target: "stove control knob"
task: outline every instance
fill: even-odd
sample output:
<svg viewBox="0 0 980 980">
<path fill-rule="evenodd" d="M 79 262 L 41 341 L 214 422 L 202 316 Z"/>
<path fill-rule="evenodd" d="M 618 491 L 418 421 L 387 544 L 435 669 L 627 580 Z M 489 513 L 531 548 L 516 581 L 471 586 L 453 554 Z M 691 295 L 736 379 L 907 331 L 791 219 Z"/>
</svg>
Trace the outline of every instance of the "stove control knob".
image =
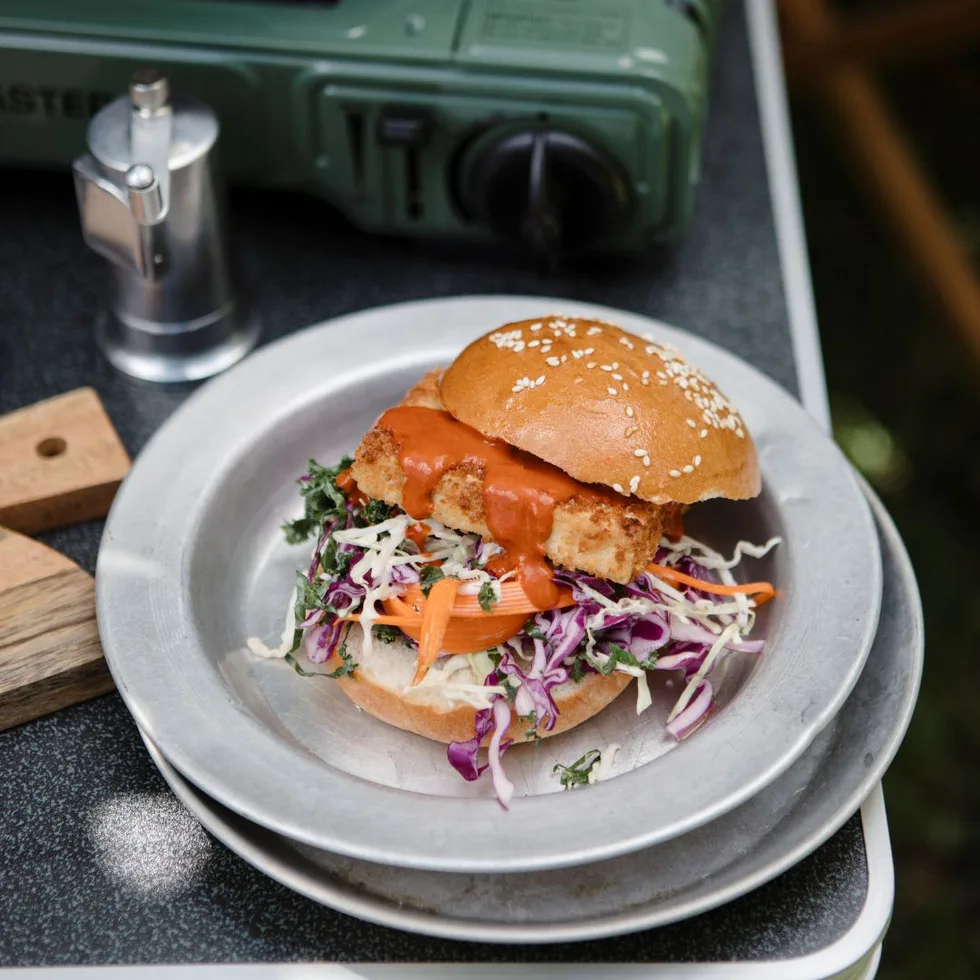
<svg viewBox="0 0 980 980">
<path fill-rule="evenodd" d="M 588 251 L 610 239 L 621 225 L 627 210 L 629 194 L 626 182 L 613 162 L 583 138 L 564 131 L 549 129 L 493 131 L 476 140 L 464 153 L 457 176 L 457 195 L 467 215 L 505 240 L 520 244 L 552 267 L 560 258 Z"/>
</svg>

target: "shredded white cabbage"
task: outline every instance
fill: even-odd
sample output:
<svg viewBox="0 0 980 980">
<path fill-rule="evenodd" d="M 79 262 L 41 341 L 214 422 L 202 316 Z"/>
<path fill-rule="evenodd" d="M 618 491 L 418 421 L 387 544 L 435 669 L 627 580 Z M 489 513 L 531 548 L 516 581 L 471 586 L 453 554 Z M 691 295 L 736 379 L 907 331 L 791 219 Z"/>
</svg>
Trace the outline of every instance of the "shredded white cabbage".
<svg viewBox="0 0 980 980">
<path fill-rule="evenodd" d="M 440 659 L 429 670 L 418 685 L 407 685 L 401 689 L 401 695 L 410 700 L 426 699 L 431 691 L 438 690 L 441 697 L 451 704 L 464 703 L 478 710 L 491 707 L 496 695 L 506 695 L 507 689 L 502 685 L 483 686 L 483 679 L 494 669 L 493 664 L 486 652 L 476 654 L 456 655 Z"/>
<path fill-rule="evenodd" d="M 297 590 L 294 586 L 288 603 L 286 617 L 279 645 L 274 648 L 270 648 L 258 637 L 248 637 L 245 642 L 249 650 L 257 656 L 268 659 L 284 658 L 292 646 L 296 627 L 295 620 L 295 606 L 297 594 Z"/>
<path fill-rule="evenodd" d="M 648 681 L 647 672 L 641 669 L 637 675 L 637 697 L 636 714 L 639 715 L 649 708 L 652 702 Z"/>
<path fill-rule="evenodd" d="M 671 551 L 666 564 L 674 564 L 685 555 L 691 555 L 699 564 L 708 569 L 717 571 L 723 584 L 735 586 L 736 582 L 730 570 L 739 564 L 745 555 L 758 559 L 763 557 L 782 542 L 782 538 L 777 536 L 770 538 L 761 546 L 740 539 L 736 544 L 731 559 L 726 559 L 716 551 L 698 540 L 685 536 L 677 542 L 662 540 L 661 545 Z M 748 633 L 754 625 L 755 618 L 754 605 L 745 594 L 737 594 L 733 599 L 733 603 L 737 608 L 733 614 L 743 633 Z M 727 609 L 717 611 L 727 613 Z"/>
<path fill-rule="evenodd" d="M 726 560 L 717 552 L 701 542 L 684 535 L 678 542 L 662 541 L 661 546 L 671 551 L 678 557 L 697 551 L 700 555 L 695 558 L 703 567 L 713 570 L 729 570 L 737 566 L 745 555 L 758 559 L 763 557 L 776 546 L 782 543 L 782 538 L 777 536 L 771 538 L 761 546 L 742 540 L 738 541 L 734 549 L 732 558 Z"/>
<path fill-rule="evenodd" d="M 721 633 L 712 646 L 697 672 L 692 676 L 677 702 L 668 716 L 668 723 L 680 714 L 691 700 L 699 683 L 709 671 L 727 644 L 741 635 L 737 624 L 731 624 Z"/>
<path fill-rule="evenodd" d="M 591 769 L 588 776 L 588 784 L 594 784 L 600 782 L 607 778 L 616 756 L 621 747 L 618 743 L 610 743 L 605 749 L 601 751 L 599 760 Z"/>
</svg>

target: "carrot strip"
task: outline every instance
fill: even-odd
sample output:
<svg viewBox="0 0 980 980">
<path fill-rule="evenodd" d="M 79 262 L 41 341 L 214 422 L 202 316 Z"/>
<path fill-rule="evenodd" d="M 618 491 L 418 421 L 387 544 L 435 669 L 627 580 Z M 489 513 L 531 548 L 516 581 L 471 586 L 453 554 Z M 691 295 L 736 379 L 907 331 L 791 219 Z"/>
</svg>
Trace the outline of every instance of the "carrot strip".
<svg viewBox="0 0 980 980">
<path fill-rule="evenodd" d="M 528 614 L 543 611 L 541 607 L 531 602 L 518 582 L 507 581 L 499 584 L 500 598 L 493 602 L 490 612 L 483 609 L 479 602 L 478 596 L 473 594 L 457 595 L 452 610 L 452 617 L 457 618 L 485 619 L 489 617 Z M 425 599 L 418 584 L 407 587 L 400 599 L 409 606 L 420 608 L 425 605 Z M 560 591 L 559 602 L 547 608 L 563 608 L 574 604 L 571 590 L 563 587 Z"/>
<path fill-rule="evenodd" d="M 443 578 L 435 583 L 432 587 L 423 609 L 417 668 L 412 684 L 417 685 L 423 678 L 440 653 L 444 636 L 452 614 L 453 605 L 462 582 L 452 578 Z"/>
<path fill-rule="evenodd" d="M 672 583 L 687 585 L 704 592 L 729 596 L 741 594 L 756 596 L 756 605 L 762 605 L 774 598 L 776 591 L 773 585 L 767 582 L 758 582 L 741 584 L 729 586 L 704 581 L 682 573 L 673 568 L 655 563 L 650 563 L 648 567 L 648 571 L 660 578 Z"/>
</svg>

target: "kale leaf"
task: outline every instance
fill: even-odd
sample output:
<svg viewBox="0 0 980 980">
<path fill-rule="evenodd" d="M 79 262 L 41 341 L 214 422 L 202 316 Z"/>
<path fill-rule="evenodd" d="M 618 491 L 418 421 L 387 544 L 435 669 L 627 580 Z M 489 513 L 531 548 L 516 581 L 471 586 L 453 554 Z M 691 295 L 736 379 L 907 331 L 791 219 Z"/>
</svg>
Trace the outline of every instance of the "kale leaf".
<svg viewBox="0 0 980 980">
<path fill-rule="evenodd" d="M 396 508 L 382 501 L 371 498 L 363 507 L 360 514 L 361 519 L 367 527 L 379 524 L 395 515 Z"/>
<path fill-rule="evenodd" d="M 353 460 L 345 455 L 336 466 L 328 468 L 322 466 L 311 458 L 308 463 L 308 473 L 298 481 L 304 504 L 304 516 L 284 524 L 283 529 L 287 543 L 292 544 L 300 543 L 315 534 L 319 534 L 327 521 L 342 517 L 345 511 L 345 496 L 335 483 L 339 474 L 350 467 Z"/>
<path fill-rule="evenodd" d="M 560 773 L 560 781 L 563 789 L 570 789 L 580 785 L 587 785 L 589 781 L 589 775 L 594 767 L 601 760 L 601 750 L 591 749 L 568 767 L 557 763 L 553 768 L 553 772 Z"/>
<path fill-rule="evenodd" d="M 478 600 L 481 607 L 484 611 L 488 613 L 492 612 L 492 606 L 497 601 L 497 595 L 496 590 L 492 582 L 488 580 L 482 584 L 478 595 Z"/>
<path fill-rule="evenodd" d="M 427 598 L 435 583 L 445 577 L 441 567 L 434 565 L 425 565 L 420 571 L 420 586 L 423 593 Z"/>
<path fill-rule="evenodd" d="M 601 663 L 593 658 L 588 658 L 591 665 L 603 675 L 607 676 L 613 672 L 618 665 L 637 667 L 647 670 L 653 670 L 659 656 L 654 652 L 646 661 L 639 662 L 633 654 L 616 644 L 610 644 L 608 660 Z"/>
<path fill-rule="evenodd" d="M 538 722 L 536 714 L 532 711 L 525 715 L 519 716 L 519 720 L 529 726 L 524 734 L 527 741 L 531 743 L 536 743 L 542 740 L 542 736 L 538 733 L 537 728 Z"/>
<path fill-rule="evenodd" d="M 348 626 L 337 651 L 338 656 L 342 659 L 342 663 L 339 667 L 325 675 L 331 679 L 353 675 L 357 666 L 353 660 L 347 649 L 347 637 L 351 628 Z"/>
</svg>

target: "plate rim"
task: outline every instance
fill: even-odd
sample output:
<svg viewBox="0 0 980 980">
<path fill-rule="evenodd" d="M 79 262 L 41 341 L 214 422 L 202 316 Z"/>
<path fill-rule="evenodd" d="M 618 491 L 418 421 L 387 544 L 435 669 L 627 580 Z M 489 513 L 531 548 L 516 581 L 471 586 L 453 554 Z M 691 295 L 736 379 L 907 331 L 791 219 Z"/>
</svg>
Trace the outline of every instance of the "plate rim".
<svg viewBox="0 0 980 980">
<path fill-rule="evenodd" d="M 265 347 L 194 393 L 158 430 L 141 453 L 113 503 L 100 549 L 96 575 L 97 614 L 107 661 L 122 696 L 138 724 L 162 748 L 178 770 L 232 810 L 287 837 L 359 859 L 422 869 L 474 872 L 494 870 L 525 871 L 562 867 L 608 858 L 678 836 L 729 811 L 786 771 L 840 708 L 856 682 L 873 641 L 881 599 L 881 564 L 873 521 L 853 472 L 839 451 L 795 399 L 757 369 L 715 343 L 647 316 L 602 306 L 546 297 L 468 296 L 411 301 L 363 310 L 307 327 Z M 117 542 L 121 524 L 124 533 L 146 463 L 179 432 L 183 422 L 222 398 L 277 357 L 284 359 L 325 332 L 366 323 L 374 330 L 384 330 L 404 316 L 421 310 L 427 319 L 439 319 L 437 308 L 441 306 L 445 322 L 454 318 L 444 314 L 456 307 L 457 318 L 480 312 L 485 322 L 505 322 L 496 317 L 487 321 L 490 309 L 506 309 L 505 318 L 519 319 L 523 311 L 534 317 L 547 308 L 621 322 L 627 329 L 660 331 L 670 341 L 702 348 L 701 354 L 729 362 L 732 371 L 741 371 L 776 397 L 790 403 L 800 425 L 810 430 L 839 468 L 840 480 L 857 494 L 855 515 L 863 523 L 870 561 L 863 567 L 870 591 L 868 612 L 864 615 L 858 654 L 848 666 L 844 681 L 824 706 L 795 731 L 789 748 L 736 790 L 691 815 L 676 818 L 664 828 L 648 828 L 623 839 L 524 855 L 496 852 L 489 858 L 474 854 L 447 854 L 444 839 L 427 853 L 406 852 L 404 846 L 375 846 L 312 830 L 279 802 L 271 810 L 242 799 L 235 781 L 216 769 L 194 740 L 182 743 L 171 722 L 148 711 L 148 703 L 137 688 L 142 679 L 132 670 L 120 633 L 117 591 L 127 592 L 125 578 L 136 573 L 152 576 L 160 567 L 141 569 L 140 560 L 153 564 L 145 554 L 127 555 Z M 567 814 L 583 809 L 580 798 L 590 797 L 591 820 L 615 816 L 615 794 L 608 789 L 631 778 L 635 773 L 590 788 L 590 793 L 561 797 Z M 371 801 L 384 805 L 385 799 L 431 799 L 418 794 L 362 781 L 344 772 L 347 793 L 358 797 L 348 808 Z M 499 812 L 486 801 L 440 798 L 440 807 L 459 807 L 493 839 L 493 819 Z M 244 732 L 260 739 L 271 737 L 261 724 L 231 703 L 230 719 Z M 500 816 L 506 820 L 520 810 L 540 813 L 541 800 L 555 797 L 524 797 L 514 800 L 511 814 Z M 122 625 L 128 629 L 129 646 L 147 640 L 145 622 L 135 626 L 124 615 Z M 169 662 L 170 680 L 193 698 L 198 692 L 192 691 L 183 676 Z M 380 370 L 387 360 L 359 363 L 363 375 Z M 456 349 L 467 338 L 450 329 L 451 342 Z M 180 553 L 181 571 L 186 571 L 187 547 Z M 279 410 L 287 414 L 291 400 L 286 396 Z M 300 403 L 295 391 L 286 387 L 285 392 Z M 372 786 L 366 798 L 359 783 Z M 295 796 L 295 784 L 281 789 Z"/>
<path fill-rule="evenodd" d="M 894 760 L 911 722 L 921 682 L 924 659 L 924 627 L 922 605 L 911 561 L 891 516 L 866 482 L 860 480 L 905 593 L 914 627 L 907 644 L 911 668 L 899 715 L 888 715 L 893 723 L 875 752 L 871 766 L 857 765 L 857 756 L 867 754 L 867 744 L 855 756 L 854 769 L 860 776 L 830 817 L 802 843 L 790 848 L 782 858 L 713 896 L 688 901 L 670 913 L 629 911 L 585 922 L 531 925 L 474 922 L 468 919 L 457 920 L 384 901 L 378 896 L 358 894 L 353 885 L 314 883 L 315 888 L 296 887 L 292 882 L 315 879 L 313 873 L 298 871 L 279 855 L 269 856 L 264 847 L 206 804 L 215 802 L 178 772 L 141 729 L 140 734 L 151 758 L 172 791 L 204 827 L 244 861 L 291 890 L 335 910 L 383 926 L 436 938 L 476 942 L 533 944 L 600 939 L 663 926 L 698 915 L 743 896 L 779 876 L 820 847 L 858 811 Z M 258 835 L 275 835 L 274 831 L 252 824 Z M 773 828 L 772 834 L 785 833 L 785 820 Z M 233 820 L 251 824 L 246 818 L 231 811 Z M 794 811 L 784 819 L 799 819 L 799 811 Z M 335 896 L 332 902 L 322 898 L 328 892 Z M 872 725 L 870 731 L 877 734 L 883 730 Z"/>
</svg>

